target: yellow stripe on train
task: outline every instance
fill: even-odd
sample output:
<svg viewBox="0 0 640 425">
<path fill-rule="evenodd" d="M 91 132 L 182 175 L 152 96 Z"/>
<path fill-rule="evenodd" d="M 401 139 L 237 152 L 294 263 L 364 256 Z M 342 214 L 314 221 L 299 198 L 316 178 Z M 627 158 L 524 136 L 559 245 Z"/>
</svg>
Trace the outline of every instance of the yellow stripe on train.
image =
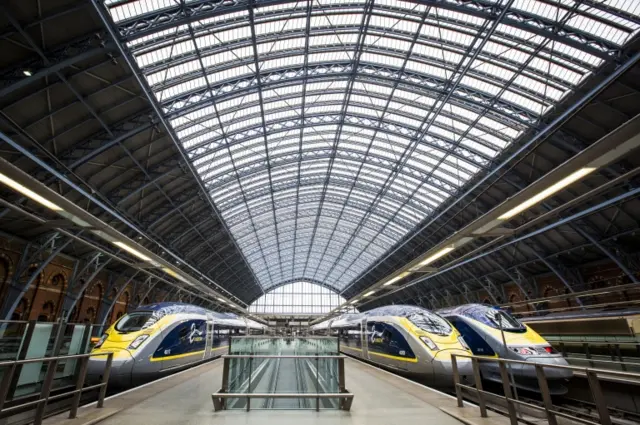
<svg viewBox="0 0 640 425">
<path fill-rule="evenodd" d="M 206 351 L 204 350 L 200 350 L 198 351 L 197 351 L 186 353 L 169 356 L 161 357 L 152 357 L 151 356 L 150 361 L 154 362 L 161 361 L 183 358 L 195 355 L 202 354 Z M 210 351 L 214 351 L 226 348 L 228 348 L 228 345 L 224 346 L 222 346 L 210 349 L 212 350 Z"/>
</svg>

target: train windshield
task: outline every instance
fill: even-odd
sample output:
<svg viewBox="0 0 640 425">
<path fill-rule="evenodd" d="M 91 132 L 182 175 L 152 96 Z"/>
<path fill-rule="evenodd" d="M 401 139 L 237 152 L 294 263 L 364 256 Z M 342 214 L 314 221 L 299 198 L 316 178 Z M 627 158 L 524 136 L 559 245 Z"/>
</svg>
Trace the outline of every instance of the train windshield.
<svg viewBox="0 0 640 425">
<path fill-rule="evenodd" d="M 525 326 L 512 316 L 504 311 L 492 309 L 487 309 L 486 317 L 490 323 L 489 323 L 492 327 L 500 329 L 501 328 L 506 331 L 521 332 L 526 331 Z"/>
<path fill-rule="evenodd" d="M 413 323 L 417 327 L 425 331 L 439 335 L 451 335 L 452 329 L 448 322 L 437 315 L 425 310 L 418 312 L 414 312 L 408 315 L 407 319 Z"/>
<path fill-rule="evenodd" d="M 153 312 L 135 312 L 126 315 L 116 323 L 115 327 L 116 331 L 123 333 L 133 332 L 141 330 L 146 328 L 152 325 L 155 321 L 153 316 Z"/>
</svg>

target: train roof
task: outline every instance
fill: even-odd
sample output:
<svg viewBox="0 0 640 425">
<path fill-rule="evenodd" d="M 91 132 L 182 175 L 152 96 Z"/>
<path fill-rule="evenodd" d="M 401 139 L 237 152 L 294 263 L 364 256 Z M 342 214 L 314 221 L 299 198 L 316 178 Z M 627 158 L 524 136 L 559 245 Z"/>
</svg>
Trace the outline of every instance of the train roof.
<svg viewBox="0 0 640 425">
<path fill-rule="evenodd" d="M 163 302 L 140 306 L 133 311 L 152 311 L 155 319 L 158 320 L 165 315 L 186 313 L 193 314 L 209 315 L 213 317 L 215 322 L 219 324 L 223 324 L 240 327 L 247 326 L 262 329 L 266 326 L 250 319 L 244 318 L 234 313 L 223 313 L 217 312 L 193 305 L 184 303 L 170 302 Z"/>
<path fill-rule="evenodd" d="M 454 307 L 441 309 L 437 310 L 436 312 L 441 315 L 452 315 L 473 316 L 477 314 L 483 314 L 490 310 L 496 310 L 496 308 L 490 305 L 483 304 L 477 303 L 471 303 L 469 304 L 465 304 Z"/>
<path fill-rule="evenodd" d="M 363 313 L 368 316 L 394 316 L 405 317 L 413 314 L 420 313 L 433 313 L 432 311 L 419 306 L 411 305 L 389 305 L 369 310 Z"/>
<path fill-rule="evenodd" d="M 329 324 L 333 327 L 343 327 L 355 322 L 356 323 L 365 318 L 372 317 L 389 316 L 406 317 L 416 313 L 423 314 L 433 314 L 432 311 L 419 306 L 411 305 L 390 305 L 376 308 L 360 313 L 346 313 L 331 319 L 322 322 L 311 327 L 312 330 L 319 330 L 328 328 Z"/>
</svg>

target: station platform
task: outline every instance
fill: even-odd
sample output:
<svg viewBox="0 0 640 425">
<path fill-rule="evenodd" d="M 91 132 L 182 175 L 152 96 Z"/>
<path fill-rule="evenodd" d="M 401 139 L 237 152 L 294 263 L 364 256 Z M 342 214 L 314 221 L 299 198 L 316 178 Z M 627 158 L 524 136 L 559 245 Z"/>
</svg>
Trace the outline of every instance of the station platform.
<svg viewBox="0 0 640 425">
<path fill-rule="evenodd" d="M 478 409 L 473 407 L 458 408 L 454 397 L 351 358 L 345 360 L 346 384 L 355 397 L 350 411 L 332 410 L 252 410 L 248 412 L 240 410 L 227 410 L 214 412 L 211 395 L 219 387 L 223 369 L 222 359 L 213 361 L 107 398 L 103 408 L 98 409 L 92 404 L 81 407 L 75 419 L 68 419 L 66 413 L 43 420 L 45 425 L 138 425 L 151 422 L 155 425 L 172 424 L 276 425 L 322 425 L 327 424 L 354 425 L 423 424 L 455 425 L 463 423 L 471 425 L 507 424 L 508 419 L 500 416 L 479 417 Z"/>
</svg>

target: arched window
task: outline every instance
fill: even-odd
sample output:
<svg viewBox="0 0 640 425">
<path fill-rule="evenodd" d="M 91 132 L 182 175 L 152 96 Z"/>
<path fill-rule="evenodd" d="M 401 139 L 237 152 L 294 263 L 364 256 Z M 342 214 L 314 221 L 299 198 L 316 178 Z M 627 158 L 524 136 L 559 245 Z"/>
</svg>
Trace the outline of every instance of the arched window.
<svg viewBox="0 0 640 425">
<path fill-rule="evenodd" d="M 325 287 L 309 282 L 295 282 L 278 287 L 266 293 L 249 306 L 249 311 L 253 313 L 272 314 L 324 314 L 345 302 L 344 298 L 335 292 Z"/>
</svg>

